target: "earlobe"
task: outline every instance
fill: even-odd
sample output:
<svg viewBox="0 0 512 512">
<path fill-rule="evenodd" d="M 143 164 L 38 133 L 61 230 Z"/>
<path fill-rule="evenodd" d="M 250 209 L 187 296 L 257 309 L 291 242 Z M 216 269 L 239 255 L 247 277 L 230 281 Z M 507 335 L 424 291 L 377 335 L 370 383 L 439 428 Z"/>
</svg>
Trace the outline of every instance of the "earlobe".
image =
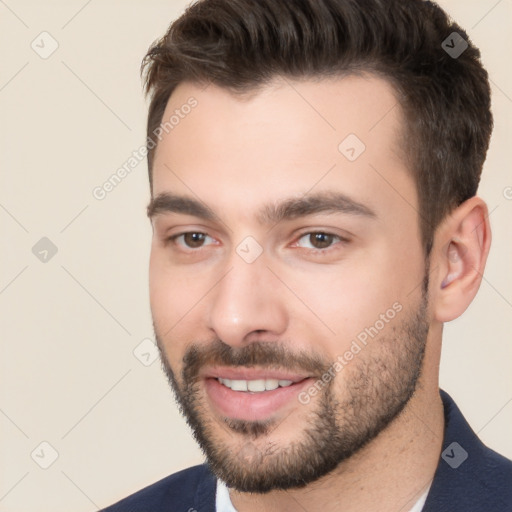
<svg viewBox="0 0 512 512">
<path fill-rule="evenodd" d="M 434 307 L 436 319 L 441 322 L 445 322 L 455 319 L 465 311 L 475 296 L 480 286 L 490 245 L 490 229 L 486 204 L 479 197 L 473 197 L 454 210 L 442 225 L 436 237 L 438 246 L 441 250 L 436 251 L 438 287 L 434 297 Z"/>
</svg>

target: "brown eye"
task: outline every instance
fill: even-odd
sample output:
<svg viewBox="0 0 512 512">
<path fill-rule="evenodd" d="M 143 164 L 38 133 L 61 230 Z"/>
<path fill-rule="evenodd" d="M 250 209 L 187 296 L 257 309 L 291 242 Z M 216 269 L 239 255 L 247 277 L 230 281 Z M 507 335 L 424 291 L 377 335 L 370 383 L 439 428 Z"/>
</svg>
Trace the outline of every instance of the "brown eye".
<svg viewBox="0 0 512 512">
<path fill-rule="evenodd" d="M 312 249 L 327 249 L 333 245 L 337 241 L 342 239 L 338 236 L 323 232 L 313 232 L 304 234 L 299 240 L 297 244 L 301 247 Z"/>
<path fill-rule="evenodd" d="M 200 232 L 187 232 L 171 236 L 168 240 L 173 243 L 184 248 L 193 249 L 197 249 L 201 248 L 206 245 L 210 245 L 213 240 L 210 236 L 204 233 Z"/>
<path fill-rule="evenodd" d="M 189 232 L 191 233 L 187 233 L 183 234 L 183 238 L 185 245 L 191 248 L 197 248 L 201 247 L 204 243 L 206 236 L 204 233 L 194 232 Z"/>
<path fill-rule="evenodd" d="M 329 234 L 323 233 L 314 233 L 309 235 L 311 244 L 317 249 L 321 249 L 329 247 L 333 242 L 334 236 Z"/>
</svg>

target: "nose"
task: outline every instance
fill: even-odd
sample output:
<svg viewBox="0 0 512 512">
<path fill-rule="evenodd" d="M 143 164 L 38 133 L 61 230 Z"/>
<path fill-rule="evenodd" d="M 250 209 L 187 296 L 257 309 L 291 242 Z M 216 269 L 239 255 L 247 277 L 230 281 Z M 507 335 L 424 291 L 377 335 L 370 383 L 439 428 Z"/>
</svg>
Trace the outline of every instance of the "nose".
<svg viewBox="0 0 512 512">
<path fill-rule="evenodd" d="M 287 328 L 289 319 L 285 301 L 286 297 L 278 280 L 266 265 L 266 261 L 263 255 L 251 263 L 247 263 L 235 253 L 226 267 L 229 270 L 211 292 L 207 311 L 209 328 L 214 331 L 218 338 L 225 343 L 235 347 L 241 347 L 253 340 L 262 341 L 271 340 L 283 335 Z"/>
</svg>

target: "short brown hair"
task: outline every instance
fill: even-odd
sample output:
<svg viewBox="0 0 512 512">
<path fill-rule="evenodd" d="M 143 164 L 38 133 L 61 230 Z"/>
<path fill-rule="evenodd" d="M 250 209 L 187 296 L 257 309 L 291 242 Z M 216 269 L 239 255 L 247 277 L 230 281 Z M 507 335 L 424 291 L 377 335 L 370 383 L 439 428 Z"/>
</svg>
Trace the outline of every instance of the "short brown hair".
<svg viewBox="0 0 512 512">
<path fill-rule="evenodd" d="M 145 92 L 151 95 L 147 127 L 149 176 L 152 188 L 152 166 L 157 143 L 154 133 L 161 122 L 168 100 L 176 86 L 181 82 L 212 83 L 238 93 L 250 92 L 268 83 L 277 76 L 305 79 L 368 72 L 383 76 L 395 86 L 405 116 L 406 154 L 417 185 L 422 239 L 426 253 L 430 252 L 435 229 L 448 212 L 476 194 L 493 126 L 488 76 L 480 61 L 480 52 L 470 41 L 465 31 L 452 21 L 435 2 L 419 0 L 201 0 L 190 6 L 182 16 L 171 24 L 166 34 L 151 47 L 143 61 L 141 70 L 145 75 Z M 457 42 L 464 51 L 458 56 L 448 51 Z"/>
</svg>

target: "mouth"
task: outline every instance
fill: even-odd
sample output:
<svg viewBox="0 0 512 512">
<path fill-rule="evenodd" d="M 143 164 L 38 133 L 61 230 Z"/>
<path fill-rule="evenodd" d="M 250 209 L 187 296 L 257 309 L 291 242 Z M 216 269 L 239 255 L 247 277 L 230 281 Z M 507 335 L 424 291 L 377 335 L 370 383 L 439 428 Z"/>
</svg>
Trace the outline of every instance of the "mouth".
<svg viewBox="0 0 512 512">
<path fill-rule="evenodd" d="M 281 371 L 268 371 L 252 368 L 218 368 L 205 373 L 203 379 L 210 405 L 220 417 L 250 421 L 261 421 L 269 418 L 278 413 L 301 405 L 297 395 L 313 381 L 313 377 Z"/>
<path fill-rule="evenodd" d="M 238 391 L 258 393 L 268 391 L 272 391 L 280 387 L 287 387 L 293 384 L 293 380 L 282 379 L 284 380 L 272 379 L 242 380 L 228 379 L 218 378 L 217 380 L 222 384 L 234 391 Z"/>
</svg>

